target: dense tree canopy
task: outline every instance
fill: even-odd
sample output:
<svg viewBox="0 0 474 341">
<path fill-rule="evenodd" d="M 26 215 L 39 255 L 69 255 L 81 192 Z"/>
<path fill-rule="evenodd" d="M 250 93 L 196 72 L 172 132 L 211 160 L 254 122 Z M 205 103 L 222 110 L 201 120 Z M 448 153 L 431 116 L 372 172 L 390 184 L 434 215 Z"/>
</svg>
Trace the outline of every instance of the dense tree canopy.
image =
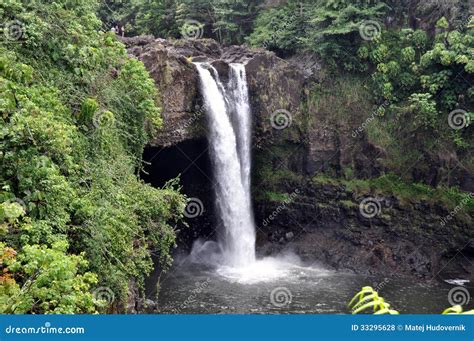
<svg viewBox="0 0 474 341">
<path fill-rule="evenodd" d="M 447 145 L 453 144 L 459 155 L 467 155 L 474 145 L 472 127 L 468 127 L 474 112 L 473 82 L 474 42 L 474 27 L 468 2 L 463 0 L 443 2 L 435 1 L 412 1 L 408 2 L 372 0 L 348 1 L 343 0 L 299 1 L 288 0 L 286 4 L 262 11 L 256 20 L 253 33 L 246 39 L 251 45 L 270 49 L 282 56 L 290 56 L 305 53 L 314 55 L 338 76 L 349 72 L 362 78 L 371 73 L 371 80 L 368 84 L 373 95 L 372 101 L 379 106 L 379 116 L 385 116 L 378 124 L 371 125 L 374 141 L 383 148 L 396 145 L 396 150 L 386 150 L 395 161 L 390 165 L 400 172 L 428 152 L 435 153 Z M 453 128 L 452 120 L 455 116 L 460 125 Z"/>
<path fill-rule="evenodd" d="M 257 14 L 261 1 L 249 0 L 142 0 L 133 0 L 127 3 L 123 2 L 119 4 L 112 0 L 106 0 L 100 10 L 101 16 L 106 24 L 111 25 L 118 23 L 125 26 L 129 34 L 150 34 L 164 38 L 170 37 L 179 38 L 183 36 L 183 29 L 189 21 L 197 25 L 196 29 L 200 30 L 199 37 L 210 37 L 227 44 L 234 43 L 241 43 L 251 30 L 253 21 Z"/>
<path fill-rule="evenodd" d="M 354 0 L 255 1 L 251 0 L 80 0 L 7 0 L 0 3 L 1 37 L 0 56 L 0 257 L 4 269 L 0 277 L 0 313 L 92 313 L 105 310 L 97 291 L 105 286 L 113 295 L 112 306 L 124 309 L 131 281 L 143 288 L 144 279 L 152 269 L 151 251 L 158 256 L 163 270 L 171 264 L 170 250 L 175 244 L 175 225 L 180 219 L 186 201 L 175 181 L 160 189 L 146 185 L 137 177 L 144 146 L 162 124 L 155 85 L 142 63 L 128 57 L 124 46 L 110 30 L 113 25 L 125 26 L 125 35 L 150 34 L 163 38 L 213 38 L 224 44 L 247 44 L 273 51 L 283 57 L 310 53 L 338 80 L 349 74 L 355 77 L 368 76 L 367 86 L 383 120 L 372 125 L 369 137 L 384 136 L 377 142 L 405 137 L 393 151 L 387 147 L 388 159 L 397 160 L 391 169 L 401 174 L 406 164 L 420 157 L 406 152 L 410 148 L 422 154 L 437 149 L 433 136 L 449 144 L 461 155 L 468 155 L 474 146 L 471 122 L 474 118 L 474 23 L 469 12 L 469 0 L 430 1 Z M 454 113 L 463 129 L 452 126 Z"/>
<path fill-rule="evenodd" d="M 172 188 L 154 189 L 142 183 L 135 175 L 137 167 L 141 167 L 141 156 L 144 145 L 153 132 L 161 123 L 160 110 L 155 104 L 156 90 L 142 63 L 128 58 L 124 48 L 111 33 L 100 32 L 101 23 L 96 17 L 97 1 L 90 0 L 77 2 L 69 0 L 24 2 L 15 0 L 0 4 L 0 21 L 10 23 L 0 50 L 0 110 L 1 114 L 0 157 L 0 209 L 1 257 L 4 269 L 1 279 L 0 312 L 21 313 L 90 313 L 102 308 L 101 297 L 93 294 L 97 287 L 106 287 L 112 292 L 114 306 L 124 306 L 130 280 L 136 281 L 139 286 L 152 267 L 150 249 L 159 255 L 164 268 L 170 263 L 169 251 L 175 241 L 173 222 L 180 217 L 184 204 L 183 197 Z"/>
</svg>

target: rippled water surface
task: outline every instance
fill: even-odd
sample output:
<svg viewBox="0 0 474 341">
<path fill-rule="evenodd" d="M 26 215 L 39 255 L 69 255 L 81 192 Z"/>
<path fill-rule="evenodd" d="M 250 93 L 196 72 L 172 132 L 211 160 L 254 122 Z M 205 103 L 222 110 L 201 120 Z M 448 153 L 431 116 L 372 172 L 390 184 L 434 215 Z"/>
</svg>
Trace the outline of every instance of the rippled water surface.
<svg viewBox="0 0 474 341">
<path fill-rule="evenodd" d="M 405 278 L 379 278 L 329 271 L 323 269 L 292 266 L 280 271 L 277 275 L 270 271 L 262 271 L 263 280 L 259 280 L 258 276 L 241 280 L 240 276 L 232 276 L 232 273 L 196 264 L 188 264 L 177 267 L 162 277 L 161 292 L 159 298 L 160 313 L 242 314 L 251 313 L 290 313 L 294 314 L 313 313 L 349 313 L 347 303 L 362 286 L 371 285 L 378 288 L 381 295 L 396 309 L 404 313 L 440 313 L 449 306 L 448 293 L 453 286 L 446 283 L 434 282 L 421 282 Z M 471 296 L 473 291 L 469 288 Z M 254 269 L 258 273 L 259 269 Z"/>
</svg>

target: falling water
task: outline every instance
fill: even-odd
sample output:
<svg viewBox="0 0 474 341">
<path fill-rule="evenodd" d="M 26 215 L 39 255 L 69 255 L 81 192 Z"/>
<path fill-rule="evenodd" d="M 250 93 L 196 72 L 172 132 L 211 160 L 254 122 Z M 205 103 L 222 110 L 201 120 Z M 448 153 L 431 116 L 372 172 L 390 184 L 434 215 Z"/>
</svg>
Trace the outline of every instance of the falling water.
<svg viewBox="0 0 474 341">
<path fill-rule="evenodd" d="M 251 153 L 250 149 L 251 143 L 251 130 L 250 109 L 248 95 L 248 91 L 246 79 L 245 68 L 243 64 L 230 64 L 230 74 L 229 87 L 231 91 L 232 101 L 230 102 L 232 106 L 232 116 L 231 116 L 233 124 L 237 129 L 237 144 L 242 173 L 242 182 L 247 195 L 250 203 L 250 181 L 251 159 Z"/>
<path fill-rule="evenodd" d="M 250 171 L 251 165 L 250 158 L 251 122 L 245 71 L 244 66 L 240 64 L 232 64 L 230 70 L 229 84 L 225 87 L 220 81 L 218 73 L 210 64 L 196 63 L 200 77 L 201 89 L 208 118 L 210 147 L 215 176 L 215 189 L 217 210 L 223 227 L 223 236 L 219 241 L 219 246 L 222 252 L 222 262 L 226 265 L 233 267 L 246 267 L 255 263 L 255 229 L 250 198 Z"/>
</svg>

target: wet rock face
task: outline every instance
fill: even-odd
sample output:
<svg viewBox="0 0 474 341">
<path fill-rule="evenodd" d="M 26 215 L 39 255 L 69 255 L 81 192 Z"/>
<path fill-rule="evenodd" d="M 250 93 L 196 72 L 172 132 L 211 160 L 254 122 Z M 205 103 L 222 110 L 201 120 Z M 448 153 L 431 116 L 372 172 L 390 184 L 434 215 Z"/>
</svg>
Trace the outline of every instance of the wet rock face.
<svg viewBox="0 0 474 341">
<path fill-rule="evenodd" d="M 149 146 L 161 148 L 177 146 L 183 143 L 194 143 L 207 137 L 206 121 L 199 89 L 199 75 L 193 62 L 210 62 L 218 72 L 222 80 L 226 81 L 230 63 L 245 63 L 254 127 L 253 131 L 254 173 L 270 165 L 271 173 L 281 171 L 307 177 L 322 172 L 335 176 L 341 176 L 344 168 L 351 167 L 356 178 L 374 178 L 387 171 L 378 160 L 386 158 L 386 153 L 377 146 L 370 144 L 364 134 L 353 136 L 354 125 L 346 117 L 335 122 L 328 119 L 329 113 L 309 105 L 310 82 L 318 82 L 317 76 L 309 79 L 307 69 L 318 70 L 318 66 L 307 60 L 286 61 L 267 51 L 240 46 L 223 47 L 213 40 L 166 40 L 145 36 L 123 39 L 130 54 L 143 61 L 157 85 L 160 95 L 157 101 L 162 108 L 164 126 Z M 261 222 L 279 207 L 274 202 L 257 200 L 254 207 L 257 217 L 259 250 L 266 254 L 276 253 L 287 248 L 295 250 L 305 260 L 322 262 L 337 268 L 369 273 L 389 271 L 428 278 L 441 269 L 446 272 L 461 273 L 470 267 L 461 262 L 449 262 L 450 256 L 467 243 L 466 236 L 473 238 L 472 228 L 460 222 L 454 228 L 440 227 L 439 218 L 447 214 L 443 209 L 420 204 L 410 208 L 403 207 L 393 198 L 383 198 L 390 203 L 384 215 L 369 219 L 359 215 L 359 199 L 343 189 L 332 185 L 306 186 L 285 183 L 281 191 L 290 193 L 300 187 L 301 192 L 293 203 L 286 205 L 285 213 L 263 226 Z M 421 172 L 415 169 L 412 176 L 416 181 L 428 180 L 433 186 L 446 178 L 459 180 L 462 189 L 474 191 L 474 178 L 468 170 L 458 168 L 448 172 L 456 162 L 456 155 L 431 156 L 432 162 L 424 162 L 428 167 Z M 188 246 L 200 235 L 185 237 Z M 254 181 L 254 188 L 262 187 L 262 183 Z M 468 252 L 474 256 L 474 244 Z"/>
<path fill-rule="evenodd" d="M 189 53 L 198 53 L 202 50 L 207 53 L 213 51 L 204 44 L 193 50 L 189 47 L 175 47 L 167 40 L 142 37 L 125 39 L 125 43 L 129 46 L 129 52 L 142 61 L 154 80 L 159 90 L 160 97 L 158 101 L 162 109 L 162 115 L 164 122 L 162 130 L 150 144 L 154 146 L 168 147 L 184 141 L 201 137 L 198 129 L 194 130 L 197 125 L 202 124 L 203 118 L 199 113 L 197 100 L 198 96 L 198 77 L 195 66 L 184 56 Z"/>
<path fill-rule="evenodd" d="M 301 126 L 304 119 L 300 108 L 304 95 L 304 74 L 287 62 L 268 51 L 240 46 L 221 47 L 216 41 L 208 39 L 174 41 L 154 38 L 150 36 L 123 38 L 130 54 L 142 61 L 155 81 L 160 93 L 159 103 L 162 108 L 164 123 L 163 129 L 150 144 L 154 146 L 170 146 L 184 141 L 205 137 L 205 119 L 200 106 L 199 79 L 197 70 L 193 62 L 210 62 L 218 72 L 223 83 L 228 80 L 229 63 L 244 63 L 246 67 L 250 99 L 254 116 L 255 133 L 258 141 L 274 137 L 297 141 L 303 140 Z M 291 114 L 289 126 L 284 135 L 272 127 L 272 114 L 280 109 Z"/>
<path fill-rule="evenodd" d="M 255 129 L 257 140 L 264 138 L 272 140 L 295 142 L 300 143 L 305 140 L 305 135 L 304 124 L 307 120 L 302 109 L 302 104 L 305 99 L 305 79 L 303 73 L 291 64 L 277 57 L 273 53 L 263 52 L 250 59 L 246 65 L 247 78 L 250 98 L 255 120 Z"/>
<path fill-rule="evenodd" d="M 256 204 L 256 221 L 258 228 L 258 248 L 262 255 L 272 255 L 287 251 L 294 251 L 307 263 L 318 262 L 339 270 L 345 270 L 368 274 L 383 274 L 387 276 L 413 276 L 424 279 L 434 279 L 443 280 L 457 278 L 474 280 L 474 232 L 471 221 L 459 216 L 445 224 L 440 222 L 449 212 L 441 206 L 426 202 L 420 202 L 415 205 L 401 204 L 396 197 L 376 197 L 380 205 L 377 215 L 371 216 L 361 214 L 360 203 L 362 199 L 340 186 L 329 184 L 319 184 L 304 182 L 288 182 L 286 192 L 295 192 L 295 188 L 299 189 L 298 194 L 288 203 L 261 201 Z"/>
</svg>

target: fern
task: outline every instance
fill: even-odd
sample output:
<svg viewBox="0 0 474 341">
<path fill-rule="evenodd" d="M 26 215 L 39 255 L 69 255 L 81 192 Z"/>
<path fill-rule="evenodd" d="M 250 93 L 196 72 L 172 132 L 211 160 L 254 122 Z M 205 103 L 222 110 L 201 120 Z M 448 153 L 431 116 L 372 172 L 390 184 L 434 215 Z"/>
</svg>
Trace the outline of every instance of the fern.
<svg viewBox="0 0 474 341">
<path fill-rule="evenodd" d="M 444 310 L 442 314 L 446 315 L 459 314 L 463 314 L 474 315 L 474 310 L 471 310 L 464 312 L 462 306 L 458 305 L 454 305 L 456 306 L 453 306 Z"/>
<path fill-rule="evenodd" d="M 385 314 L 389 314 L 394 315 L 399 314 L 399 312 L 390 308 L 390 304 L 383 299 L 371 286 L 366 286 L 353 297 L 348 306 L 352 309 L 352 314 L 357 314 L 361 312 L 365 311 L 370 308 L 373 308 L 373 313 L 377 315 Z"/>
<path fill-rule="evenodd" d="M 398 315 L 399 312 L 390 308 L 390 304 L 385 301 L 383 297 L 380 296 L 376 290 L 369 286 L 365 286 L 352 298 L 348 305 L 352 312 L 352 314 L 357 314 L 365 311 L 368 309 L 373 309 L 373 314 L 376 315 L 388 314 L 393 315 Z M 446 309 L 441 313 L 445 315 L 448 314 L 465 314 L 474 315 L 474 309 L 467 311 L 463 312 L 462 306 L 458 305 Z"/>
</svg>

